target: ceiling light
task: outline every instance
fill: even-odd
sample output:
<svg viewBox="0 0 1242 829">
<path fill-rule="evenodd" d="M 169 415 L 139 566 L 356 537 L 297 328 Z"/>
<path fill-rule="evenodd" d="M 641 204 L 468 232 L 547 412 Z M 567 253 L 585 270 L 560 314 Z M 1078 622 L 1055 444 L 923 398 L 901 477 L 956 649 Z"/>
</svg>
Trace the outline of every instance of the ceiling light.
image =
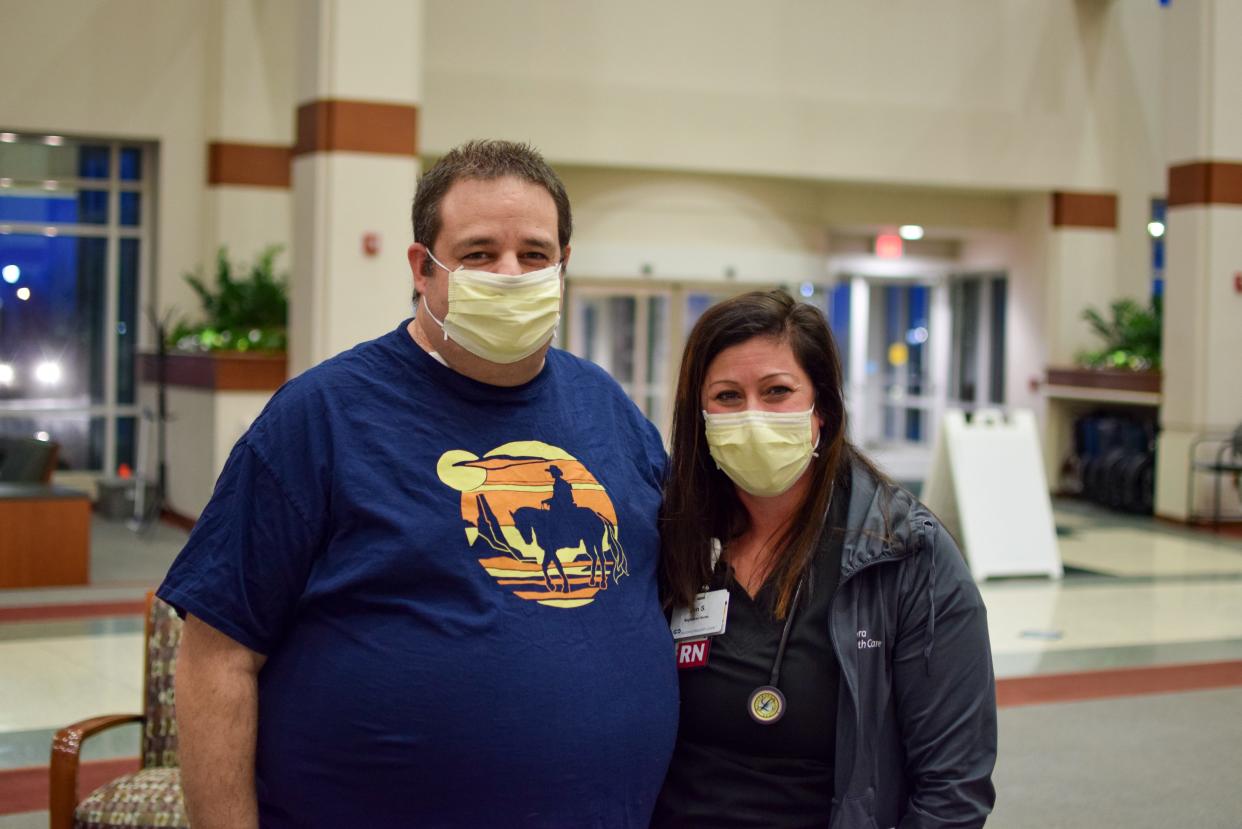
<svg viewBox="0 0 1242 829">
<path fill-rule="evenodd" d="M 35 433 L 35 438 L 41 441 L 46 442 L 50 440 L 50 434 L 45 431 L 40 431 Z"/>
<path fill-rule="evenodd" d="M 52 135 L 44 136 L 43 143 L 49 146 L 60 146 L 64 143 L 64 139 L 62 136 Z"/>
<path fill-rule="evenodd" d="M 21 270 L 19 266 L 15 264 L 9 264 L 0 269 L 0 276 L 7 284 L 14 284 L 19 281 L 21 274 Z"/>
<path fill-rule="evenodd" d="M 59 363 L 52 361 L 44 361 L 37 365 L 35 371 L 35 376 L 37 380 L 45 385 L 54 385 L 60 382 L 62 375 L 62 370 Z"/>
<path fill-rule="evenodd" d="M 1150 221 L 1147 226 L 1147 230 L 1150 235 L 1155 238 L 1159 238 L 1163 237 L 1166 228 L 1164 223 L 1159 221 Z"/>
<path fill-rule="evenodd" d="M 0 142 L 7 143 L 13 143 L 17 141 L 17 135 L 13 133 L 9 132 L 0 132 Z"/>
<path fill-rule="evenodd" d="M 58 234 L 58 229 L 51 226 L 46 226 L 43 231 L 43 235 L 46 237 L 56 237 Z"/>
<path fill-rule="evenodd" d="M 13 181 L 10 177 L 4 177 L 0 179 L 0 188 L 7 188 L 12 187 Z"/>
<path fill-rule="evenodd" d="M 12 386 L 15 381 L 16 374 L 13 366 L 8 363 L 0 363 L 0 386 Z"/>
<path fill-rule="evenodd" d="M 29 300 L 31 296 L 31 290 L 27 287 L 24 286 L 16 290 L 16 295 L 19 300 L 25 301 Z"/>
<path fill-rule="evenodd" d="M 58 182 L 55 180 L 45 180 L 41 183 L 44 190 L 53 191 L 58 189 Z"/>
<path fill-rule="evenodd" d="M 922 239 L 924 235 L 924 230 L 922 226 L 910 224 L 911 225 L 902 225 L 899 229 L 899 234 L 903 240 L 914 241 Z"/>
</svg>

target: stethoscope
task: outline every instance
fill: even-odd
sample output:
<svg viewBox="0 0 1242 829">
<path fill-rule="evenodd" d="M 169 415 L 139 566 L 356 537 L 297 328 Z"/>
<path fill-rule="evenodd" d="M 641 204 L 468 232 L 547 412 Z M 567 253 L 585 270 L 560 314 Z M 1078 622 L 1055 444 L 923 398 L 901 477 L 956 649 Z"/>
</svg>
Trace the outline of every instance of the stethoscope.
<svg viewBox="0 0 1242 829">
<path fill-rule="evenodd" d="M 760 686 L 751 693 L 748 699 L 748 712 L 753 721 L 761 725 L 773 725 L 782 718 L 787 708 L 786 698 L 779 688 L 779 679 L 781 666 L 806 577 L 805 571 L 796 587 L 783 628 L 776 655 L 771 670 L 768 684 Z"/>
</svg>

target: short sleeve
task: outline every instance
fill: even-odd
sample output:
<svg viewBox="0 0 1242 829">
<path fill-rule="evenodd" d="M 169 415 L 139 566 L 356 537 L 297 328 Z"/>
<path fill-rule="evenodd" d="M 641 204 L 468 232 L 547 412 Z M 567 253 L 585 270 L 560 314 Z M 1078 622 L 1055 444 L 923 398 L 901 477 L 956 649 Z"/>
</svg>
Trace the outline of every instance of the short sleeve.
<svg viewBox="0 0 1242 829">
<path fill-rule="evenodd" d="M 656 486 L 662 490 L 664 485 L 667 472 L 668 455 L 658 429 L 648 420 L 639 413 L 645 449 L 652 476 Z"/>
<path fill-rule="evenodd" d="M 314 502 L 313 493 L 292 493 L 245 437 L 234 448 L 217 483 L 213 496 L 196 524 L 187 543 L 172 566 L 156 594 L 183 614 L 190 613 L 251 650 L 267 655 L 276 647 L 292 619 L 323 537 L 324 509 L 313 510 L 304 505 Z"/>
</svg>

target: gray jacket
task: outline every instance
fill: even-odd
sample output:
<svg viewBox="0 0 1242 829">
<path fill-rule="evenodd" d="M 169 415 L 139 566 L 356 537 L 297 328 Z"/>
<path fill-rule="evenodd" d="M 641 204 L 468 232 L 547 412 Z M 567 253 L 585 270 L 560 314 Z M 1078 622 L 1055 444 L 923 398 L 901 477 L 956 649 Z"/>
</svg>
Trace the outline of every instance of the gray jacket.
<svg viewBox="0 0 1242 829">
<path fill-rule="evenodd" d="M 853 462 L 851 492 L 839 585 L 831 604 L 832 641 L 842 671 L 838 706 L 834 809 L 830 829 L 953 829 L 982 826 L 996 798 L 991 779 L 997 748 L 995 687 L 984 605 L 959 549 L 931 512 L 906 491 L 880 487 L 866 467 Z"/>
</svg>

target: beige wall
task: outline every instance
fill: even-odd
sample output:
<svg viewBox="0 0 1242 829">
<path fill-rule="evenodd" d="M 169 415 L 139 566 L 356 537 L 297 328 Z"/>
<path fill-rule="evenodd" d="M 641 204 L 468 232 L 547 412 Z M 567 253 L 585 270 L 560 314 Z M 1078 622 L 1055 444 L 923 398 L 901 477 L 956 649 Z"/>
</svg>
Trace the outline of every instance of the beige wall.
<svg viewBox="0 0 1242 829">
<path fill-rule="evenodd" d="M 1117 147 L 1122 134 L 1149 177 L 1160 175 L 1159 110 L 1138 97 L 1158 74 L 1159 10 L 1156 4 L 1027 0 L 937 0 L 890 0 L 884 4 L 782 0 L 759 4 L 740 0 L 634 1 L 625 3 L 536 0 L 500 4 L 483 0 L 427 3 L 425 146 L 433 154 L 483 132 L 530 140 L 559 162 L 671 169 L 727 171 L 806 178 L 1018 189 L 1113 189 L 1118 179 Z M 460 33 L 488 46 L 462 57 Z"/>
<path fill-rule="evenodd" d="M 818 254 L 822 241 L 816 222 L 832 225 L 905 221 L 948 227 L 938 213 L 956 191 L 1113 190 L 1120 194 L 1122 224 L 1118 260 L 1106 291 L 1144 295 L 1148 277 L 1143 230 L 1147 199 L 1164 187 L 1160 10 L 1155 4 L 1028 0 L 1002 2 L 893 0 L 880 6 L 850 2 L 699 0 L 678 3 L 559 0 L 434 0 L 426 4 L 425 34 L 377 25 L 358 32 L 342 23 L 341 37 L 372 46 L 351 51 L 355 74 L 376 77 L 363 58 L 401 49 L 423 53 L 422 144 L 433 155 L 470 136 L 500 135 L 531 140 L 573 177 L 582 224 L 578 273 L 633 269 L 634 252 L 601 249 L 598 268 L 583 243 L 610 230 L 592 224 L 597 202 L 632 201 L 622 245 L 679 248 L 664 228 L 700 224 L 691 247 L 718 247 L 703 275 L 717 275 L 729 259 L 739 268 L 804 268 L 793 252 Z M 292 212 L 285 194 L 268 192 L 252 198 L 205 194 L 204 145 L 210 138 L 290 144 L 299 77 L 298 0 L 232 0 L 150 3 L 143 0 L 0 0 L 6 30 L 17 33 L 0 53 L 0 111 L 8 128 L 149 139 L 160 142 L 159 252 L 156 266 L 162 306 L 193 307 L 180 273 L 209 259 L 218 241 L 227 241 L 244 257 L 267 241 L 288 241 Z M 672 170 L 733 176 L 721 201 L 711 204 L 716 183 L 679 179 Z M 983 221 L 1012 227 L 1012 209 L 992 205 Z M 382 101 L 390 92 L 372 84 L 347 93 Z M 489 46 L 462 60 L 462 33 Z M 836 181 L 835 193 L 813 192 L 798 183 Z M 634 182 L 627 171 L 636 168 L 658 173 Z M 906 190 L 889 194 L 875 185 L 897 182 Z M 757 175 L 768 179 L 749 186 L 738 179 Z M 605 207 L 615 221 L 625 208 Z M 686 251 L 668 250 L 670 264 Z"/>
</svg>

